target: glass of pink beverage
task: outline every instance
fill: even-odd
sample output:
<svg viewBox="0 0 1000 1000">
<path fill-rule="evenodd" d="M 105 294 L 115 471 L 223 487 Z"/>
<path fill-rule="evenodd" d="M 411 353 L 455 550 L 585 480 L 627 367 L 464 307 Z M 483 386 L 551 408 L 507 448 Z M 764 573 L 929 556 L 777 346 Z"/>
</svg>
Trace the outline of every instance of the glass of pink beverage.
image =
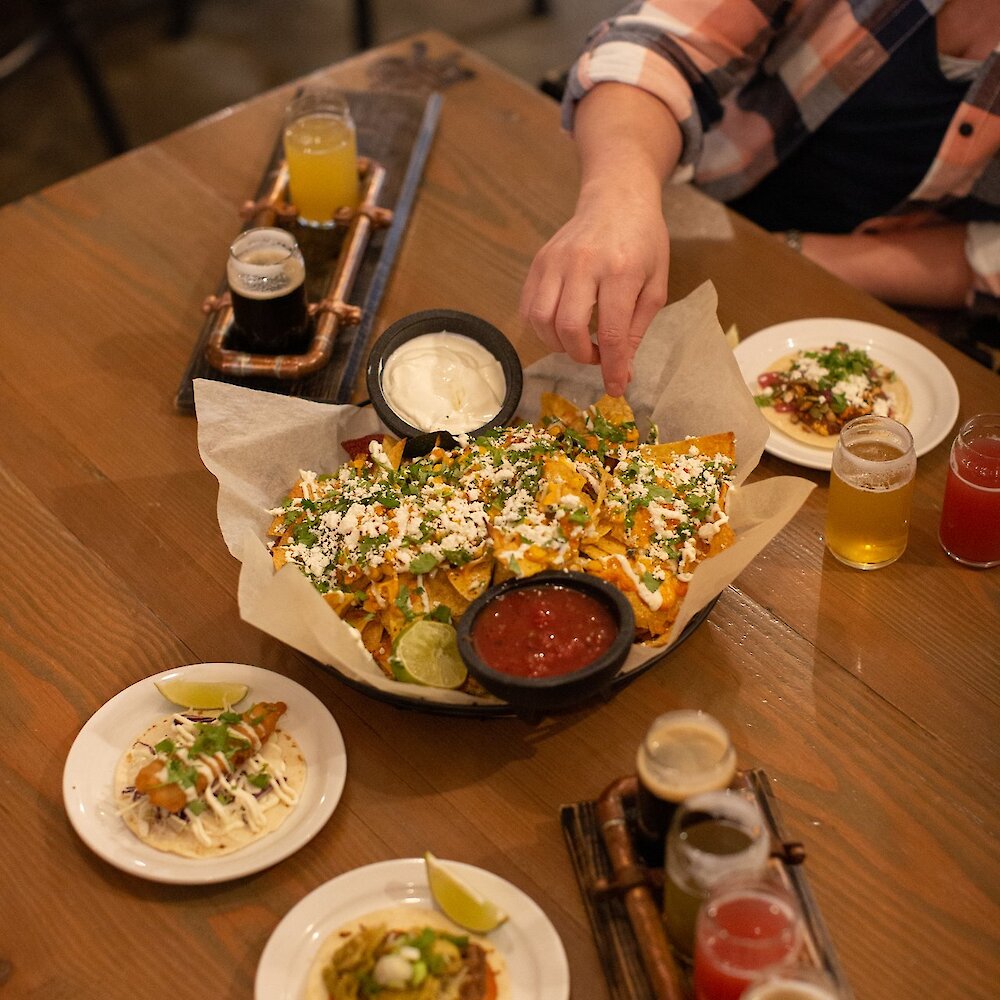
<svg viewBox="0 0 1000 1000">
<path fill-rule="evenodd" d="M 974 416 L 964 424 L 952 445 L 939 534 L 941 545 L 952 559 L 972 567 L 987 568 L 1000 564 L 1000 413 L 988 413 Z"/>
<path fill-rule="evenodd" d="M 772 879 L 729 881 L 718 886 L 700 910 L 696 925 L 694 971 L 695 1000 L 738 1000 L 749 986 L 764 972 L 792 966 L 797 961 L 802 939 L 802 920 L 789 893 Z"/>
</svg>

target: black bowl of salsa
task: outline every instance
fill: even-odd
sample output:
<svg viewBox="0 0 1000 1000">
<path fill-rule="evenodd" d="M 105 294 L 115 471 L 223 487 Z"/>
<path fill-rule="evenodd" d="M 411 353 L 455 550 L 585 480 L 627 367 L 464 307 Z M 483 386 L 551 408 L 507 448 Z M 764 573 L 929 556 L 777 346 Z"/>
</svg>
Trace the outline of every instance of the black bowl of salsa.
<svg viewBox="0 0 1000 1000">
<path fill-rule="evenodd" d="M 588 574 L 565 571 L 548 571 L 528 577 L 511 579 L 489 589 L 471 604 L 458 622 L 458 649 L 470 673 L 490 692 L 524 713 L 566 709 L 607 691 L 633 644 L 635 631 L 633 610 L 622 593 L 614 586 Z"/>
</svg>

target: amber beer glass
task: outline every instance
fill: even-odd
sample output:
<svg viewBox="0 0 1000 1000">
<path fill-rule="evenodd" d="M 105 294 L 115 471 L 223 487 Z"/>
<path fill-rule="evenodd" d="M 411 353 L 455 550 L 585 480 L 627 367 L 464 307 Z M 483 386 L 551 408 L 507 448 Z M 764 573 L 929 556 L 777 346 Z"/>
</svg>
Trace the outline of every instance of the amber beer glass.
<svg viewBox="0 0 1000 1000">
<path fill-rule="evenodd" d="M 888 417 L 868 415 L 856 418 L 844 426 L 833 454 L 826 524 L 826 544 L 832 554 L 846 565 L 865 570 L 882 568 L 897 560 L 906 548 L 916 462 L 912 436 L 904 425 Z"/>
<path fill-rule="evenodd" d="M 285 230 L 267 227 L 245 230 L 231 246 L 227 269 L 227 277 L 233 309 L 235 330 L 232 345 L 235 349 L 264 354 L 300 354 L 308 348 L 309 336 L 304 260 L 295 238 Z"/>
<path fill-rule="evenodd" d="M 284 153 L 288 168 L 290 195 L 301 225 L 320 228 L 333 227 L 336 211 L 342 207 L 357 208 L 360 196 L 357 156 L 356 129 L 346 97 L 338 91 L 324 87 L 316 87 L 296 96 L 286 108 L 283 141 Z"/>
<path fill-rule="evenodd" d="M 681 710 L 662 714 L 653 721 L 637 751 L 638 799 L 637 825 L 641 852 L 650 863 L 663 864 L 666 834 L 678 804 L 686 798 L 699 793 L 725 788 L 732 781 L 736 765 L 735 752 L 725 728 L 706 712 Z"/>
</svg>

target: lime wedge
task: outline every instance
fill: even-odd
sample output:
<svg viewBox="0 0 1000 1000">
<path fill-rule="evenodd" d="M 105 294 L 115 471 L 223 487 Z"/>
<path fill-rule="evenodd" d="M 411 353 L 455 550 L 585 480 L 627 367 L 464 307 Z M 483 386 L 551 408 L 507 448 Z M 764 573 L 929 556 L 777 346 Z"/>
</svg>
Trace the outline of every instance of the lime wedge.
<svg viewBox="0 0 1000 1000">
<path fill-rule="evenodd" d="M 157 690 L 169 701 L 183 708 L 204 709 L 224 709 L 235 705 L 246 697 L 249 689 L 246 684 L 231 682 L 215 682 L 175 679 L 155 683 Z"/>
<path fill-rule="evenodd" d="M 450 689 L 458 688 L 467 679 L 467 670 L 458 651 L 455 628 L 451 625 L 430 619 L 420 619 L 407 626 L 397 637 L 393 655 L 398 665 L 397 677 L 401 680 L 428 686 Z"/>
<path fill-rule="evenodd" d="M 437 904 L 449 919 L 462 927 L 475 933 L 487 933 L 504 923 L 509 917 L 494 904 L 483 897 L 428 851 L 424 856 L 430 889 Z"/>
</svg>

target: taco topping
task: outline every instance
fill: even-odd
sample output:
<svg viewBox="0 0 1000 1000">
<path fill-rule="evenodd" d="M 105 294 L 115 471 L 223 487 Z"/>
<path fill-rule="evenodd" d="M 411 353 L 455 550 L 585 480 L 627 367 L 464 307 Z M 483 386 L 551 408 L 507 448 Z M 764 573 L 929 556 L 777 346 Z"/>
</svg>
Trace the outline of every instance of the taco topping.
<svg viewBox="0 0 1000 1000">
<path fill-rule="evenodd" d="M 466 936 L 461 936 L 433 927 L 415 927 L 403 930 L 392 930 L 385 925 L 363 926 L 337 949 L 322 971 L 322 982 L 328 1000 L 362 1000 L 367 997 L 398 998 L 402 1000 L 449 1000 L 455 998 L 486 1000 L 496 997 L 495 979 L 484 949 Z"/>
<path fill-rule="evenodd" d="M 869 414 L 899 418 L 891 392 L 892 383 L 898 380 L 893 371 L 875 360 L 865 351 L 851 348 L 843 341 L 811 351 L 800 351 L 790 356 L 785 363 L 759 375 L 757 381 L 761 391 L 753 397 L 757 405 L 786 415 L 790 421 L 813 433 L 826 437 L 838 435 L 845 424 L 856 417 Z"/>
</svg>

